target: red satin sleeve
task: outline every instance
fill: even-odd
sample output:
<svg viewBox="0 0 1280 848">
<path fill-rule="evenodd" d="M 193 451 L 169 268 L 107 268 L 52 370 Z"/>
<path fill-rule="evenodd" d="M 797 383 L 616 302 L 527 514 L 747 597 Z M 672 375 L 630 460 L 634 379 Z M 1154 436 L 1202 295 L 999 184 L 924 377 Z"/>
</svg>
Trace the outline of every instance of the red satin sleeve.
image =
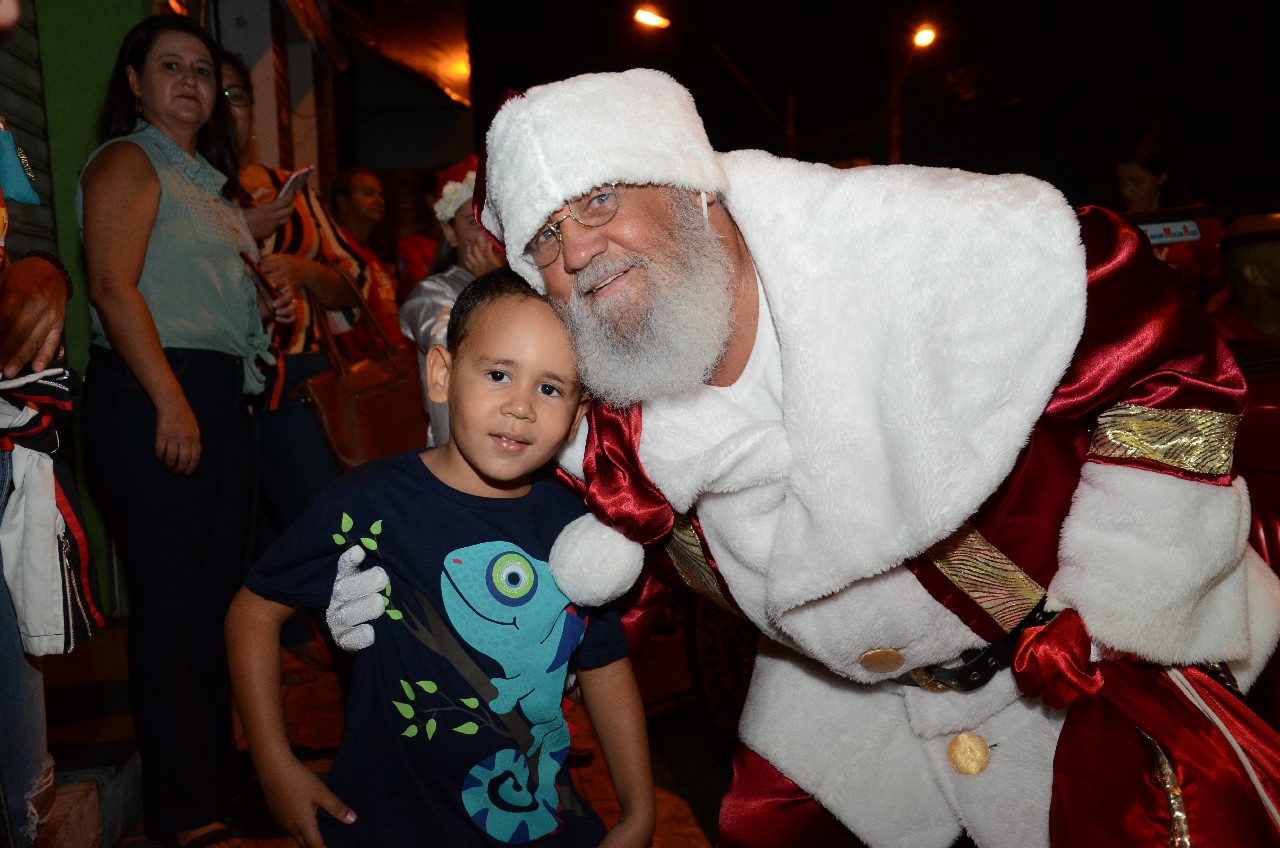
<svg viewBox="0 0 1280 848">
<path fill-rule="evenodd" d="M 1239 415 L 1245 403 L 1245 383 L 1239 369 L 1204 310 L 1182 292 L 1172 271 L 1155 257 L 1144 234 L 1119 216 L 1099 207 L 1087 207 L 1079 215 L 1088 264 L 1088 298 L 1085 329 L 1071 363 L 1045 411 L 1048 417 L 1087 420 L 1119 402 L 1158 409 L 1199 409 Z M 1161 467 L 1167 473 L 1188 474 Z"/>
</svg>

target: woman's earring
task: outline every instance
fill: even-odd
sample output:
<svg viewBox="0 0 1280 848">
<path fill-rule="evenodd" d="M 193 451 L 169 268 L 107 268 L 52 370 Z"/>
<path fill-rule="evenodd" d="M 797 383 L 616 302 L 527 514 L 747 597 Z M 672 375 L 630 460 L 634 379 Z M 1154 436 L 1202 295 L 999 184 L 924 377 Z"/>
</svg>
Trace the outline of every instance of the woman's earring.
<svg viewBox="0 0 1280 848">
<path fill-rule="evenodd" d="M 135 96 L 135 112 L 137 116 L 141 117 L 143 114 L 143 106 L 140 97 Z"/>
</svg>

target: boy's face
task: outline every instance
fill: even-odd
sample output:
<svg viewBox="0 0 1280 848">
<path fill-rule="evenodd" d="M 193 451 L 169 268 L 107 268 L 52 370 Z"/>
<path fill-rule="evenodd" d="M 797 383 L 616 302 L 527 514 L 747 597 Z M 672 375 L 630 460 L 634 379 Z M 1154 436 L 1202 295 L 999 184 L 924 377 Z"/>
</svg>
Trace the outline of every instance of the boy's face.
<svg viewBox="0 0 1280 848">
<path fill-rule="evenodd" d="M 504 296 L 484 306 L 472 314 L 469 331 L 457 350 L 451 352 L 437 345 L 428 354 L 428 393 L 433 402 L 448 402 L 450 439 L 432 470 L 447 484 L 464 492 L 489 497 L 516 497 L 528 491 L 531 474 L 552 459 L 564 442 L 574 434 L 588 403 L 582 396 L 574 357 L 566 328 L 548 305 L 531 297 Z"/>
</svg>

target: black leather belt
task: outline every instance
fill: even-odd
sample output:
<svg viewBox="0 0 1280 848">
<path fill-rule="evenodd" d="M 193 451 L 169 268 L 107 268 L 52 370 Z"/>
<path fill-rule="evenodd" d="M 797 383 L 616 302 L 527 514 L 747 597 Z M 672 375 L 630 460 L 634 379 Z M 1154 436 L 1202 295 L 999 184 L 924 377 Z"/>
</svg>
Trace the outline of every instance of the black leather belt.
<svg viewBox="0 0 1280 848">
<path fill-rule="evenodd" d="M 1043 596 L 1036 607 L 1011 631 L 981 649 L 973 649 L 963 652 L 960 657 L 960 664 L 955 666 L 934 665 L 917 668 L 893 678 L 893 682 L 939 692 L 950 691 L 968 692 L 981 688 L 1000 670 L 1009 667 L 1018 637 L 1024 629 L 1044 624 L 1051 620 L 1057 613 L 1044 611 L 1045 601 Z"/>
</svg>

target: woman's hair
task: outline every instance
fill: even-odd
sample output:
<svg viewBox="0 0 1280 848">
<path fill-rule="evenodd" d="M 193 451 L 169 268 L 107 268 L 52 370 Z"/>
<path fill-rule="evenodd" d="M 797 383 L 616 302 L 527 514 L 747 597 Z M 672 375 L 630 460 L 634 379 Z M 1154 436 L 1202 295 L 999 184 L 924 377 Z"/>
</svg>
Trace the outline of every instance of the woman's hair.
<svg viewBox="0 0 1280 848">
<path fill-rule="evenodd" d="M 251 73 L 246 62 L 240 54 L 223 48 L 221 53 L 222 61 L 222 67 L 231 66 L 239 73 L 244 82 L 244 86 L 252 98 L 253 92 L 253 85 Z M 221 88 L 225 89 L 226 85 L 220 74 L 218 83 Z"/>
<path fill-rule="evenodd" d="M 121 45 L 108 84 L 106 97 L 99 122 L 99 141 L 104 143 L 132 132 L 137 120 L 136 99 L 129 85 L 126 69 L 132 67 L 136 73 L 143 73 L 146 60 L 159 36 L 166 32 L 175 32 L 192 36 L 200 40 L 208 50 L 215 67 L 215 80 L 218 76 L 224 56 L 223 49 L 204 28 L 183 15 L 160 14 L 142 20 L 127 33 Z M 212 118 L 198 132 L 195 148 L 212 166 L 228 177 L 222 195 L 232 199 L 241 199 L 245 193 L 238 180 L 238 157 L 233 126 L 225 99 L 219 90 L 214 100 Z"/>
<path fill-rule="evenodd" d="M 1142 133 L 1126 139 L 1119 145 L 1114 157 L 1117 164 L 1138 164 L 1156 177 L 1169 174 L 1173 164 L 1172 157 L 1159 138 L 1149 133 Z"/>
<path fill-rule="evenodd" d="M 1191 202 L 1192 194 L 1183 162 L 1178 150 L 1170 141 L 1152 132 L 1142 132 L 1124 139 L 1114 153 L 1113 164 L 1136 164 L 1156 178 L 1163 176 L 1167 179 L 1160 192 L 1161 207 L 1176 207 Z"/>
<path fill-rule="evenodd" d="M 449 243 L 447 239 L 442 237 L 439 243 L 426 276 L 442 273 L 458 263 L 459 255 L 458 249 Z"/>
</svg>

